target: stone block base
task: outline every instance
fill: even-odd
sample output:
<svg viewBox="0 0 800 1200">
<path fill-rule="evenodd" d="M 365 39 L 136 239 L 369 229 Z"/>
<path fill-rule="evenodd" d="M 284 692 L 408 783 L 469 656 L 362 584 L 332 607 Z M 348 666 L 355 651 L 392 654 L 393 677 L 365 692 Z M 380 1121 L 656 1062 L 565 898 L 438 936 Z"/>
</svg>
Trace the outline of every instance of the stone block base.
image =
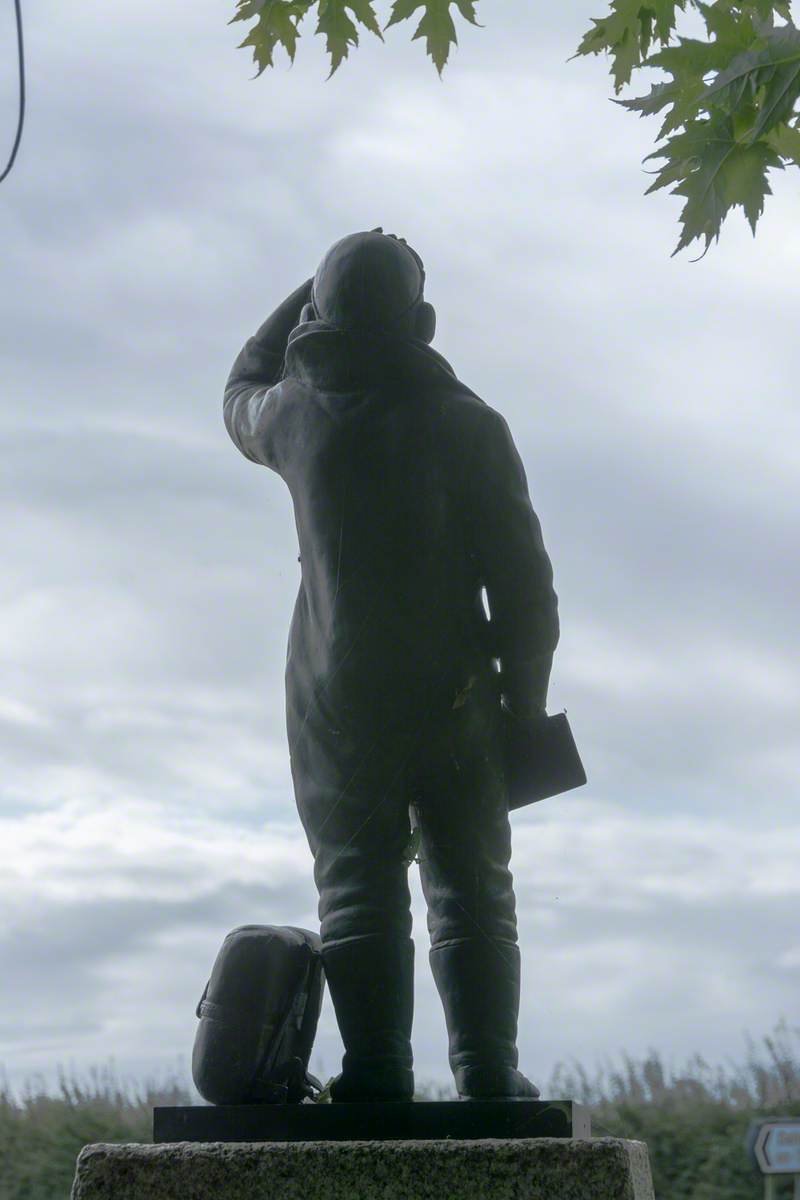
<svg viewBox="0 0 800 1200">
<path fill-rule="evenodd" d="M 88 1145 L 80 1153 L 71 1200 L 654 1200 L 647 1148 L 644 1143 L 610 1138 L 537 1138 L 514 1140 L 250 1143 L 170 1143 L 155 1145 Z"/>
</svg>

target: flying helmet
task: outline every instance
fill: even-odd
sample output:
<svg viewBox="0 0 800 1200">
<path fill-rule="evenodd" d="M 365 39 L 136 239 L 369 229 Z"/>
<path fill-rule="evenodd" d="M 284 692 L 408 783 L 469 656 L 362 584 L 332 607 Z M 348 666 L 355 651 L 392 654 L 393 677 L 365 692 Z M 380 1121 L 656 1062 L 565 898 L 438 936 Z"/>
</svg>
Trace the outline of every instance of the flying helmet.
<svg viewBox="0 0 800 1200">
<path fill-rule="evenodd" d="M 413 336 L 430 343 L 435 332 L 435 313 L 432 306 L 423 299 L 425 276 L 424 266 L 418 254 L 402 241 L 377 229 L 349 235 L 335 243 L 325 255 L 314 277 L 311 301 L 312 312 L 304 315 L 306 319 L 319 319 L 332 326 L 355 333 Z"/>
</svg>

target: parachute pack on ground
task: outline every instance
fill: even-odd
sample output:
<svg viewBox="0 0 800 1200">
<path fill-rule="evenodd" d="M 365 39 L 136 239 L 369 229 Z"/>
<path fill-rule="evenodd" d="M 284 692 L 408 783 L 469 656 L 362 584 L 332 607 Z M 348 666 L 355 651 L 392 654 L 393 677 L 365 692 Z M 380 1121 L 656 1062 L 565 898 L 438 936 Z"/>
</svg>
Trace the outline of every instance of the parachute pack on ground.
<svg viewBox="0 0 800 1200">
<path fill-rule="evenodd" d="M 192 1072 L 195 1085 L 203 1098 L 214 1104 L 296 1103 L 315 1098 L 323 1087 L 307 1070 L 320 1014 L 324 988 L 320 936 L 302 928 L 244 924 L 227 933 L 196 1011 L 200 1020 L 193 1047 Z"/>
</svg>

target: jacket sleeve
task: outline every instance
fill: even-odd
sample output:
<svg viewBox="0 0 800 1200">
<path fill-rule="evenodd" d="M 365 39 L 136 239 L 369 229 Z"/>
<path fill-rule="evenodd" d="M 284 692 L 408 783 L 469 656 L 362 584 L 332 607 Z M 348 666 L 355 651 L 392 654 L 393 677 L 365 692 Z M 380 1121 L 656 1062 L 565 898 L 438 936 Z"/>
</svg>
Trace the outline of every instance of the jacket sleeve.
<svg viewBox="0 0 800 1200">
<path fill-rule="evenodd" d="M 472 475 L 474 551 L 480 576 L 488 597 L 492 646 L 500 662 L 502 699 L 516 716 L 529 716 L 544 711 L 553 653 L 559 638 L 558 609 L 551 564 L 543 543 L 540 525 L 530 500 L 525 470 L 505 419 L 490 408 L 478 430 L 477 457 Z"/>
<path fill-rule="evenodd" d="M 235 360 L 224 390 L 223 411 L 225 425 L 235 445 L 251 461 L 275 468 L 271 444 L 271 428 L 275 411 L 275 398 L 270 391 L 282 376 L 285 353 L 289 335 L 298 323 L 303 306 L 309 299 L 311 284 L 310 279 L 296 290 L 280 305 L 247 342 Z"/>
</svg>

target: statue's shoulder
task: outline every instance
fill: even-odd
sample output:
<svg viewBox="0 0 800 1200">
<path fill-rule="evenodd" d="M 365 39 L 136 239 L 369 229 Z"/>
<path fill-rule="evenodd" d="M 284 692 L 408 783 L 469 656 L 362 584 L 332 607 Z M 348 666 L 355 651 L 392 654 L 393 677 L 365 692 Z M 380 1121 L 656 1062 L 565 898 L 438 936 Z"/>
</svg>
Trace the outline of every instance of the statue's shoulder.
<svg viewBox="0 0 800 1200">
<path fill-rule="evenodd" d="M 447 402 L 462 414 L 464 418 L 479 427 L 484 428 L 494 425 L 501 418 L 501 414 L 457 377 L 453 376 L 443 381 L 443 392 Z"/>
</svg>

